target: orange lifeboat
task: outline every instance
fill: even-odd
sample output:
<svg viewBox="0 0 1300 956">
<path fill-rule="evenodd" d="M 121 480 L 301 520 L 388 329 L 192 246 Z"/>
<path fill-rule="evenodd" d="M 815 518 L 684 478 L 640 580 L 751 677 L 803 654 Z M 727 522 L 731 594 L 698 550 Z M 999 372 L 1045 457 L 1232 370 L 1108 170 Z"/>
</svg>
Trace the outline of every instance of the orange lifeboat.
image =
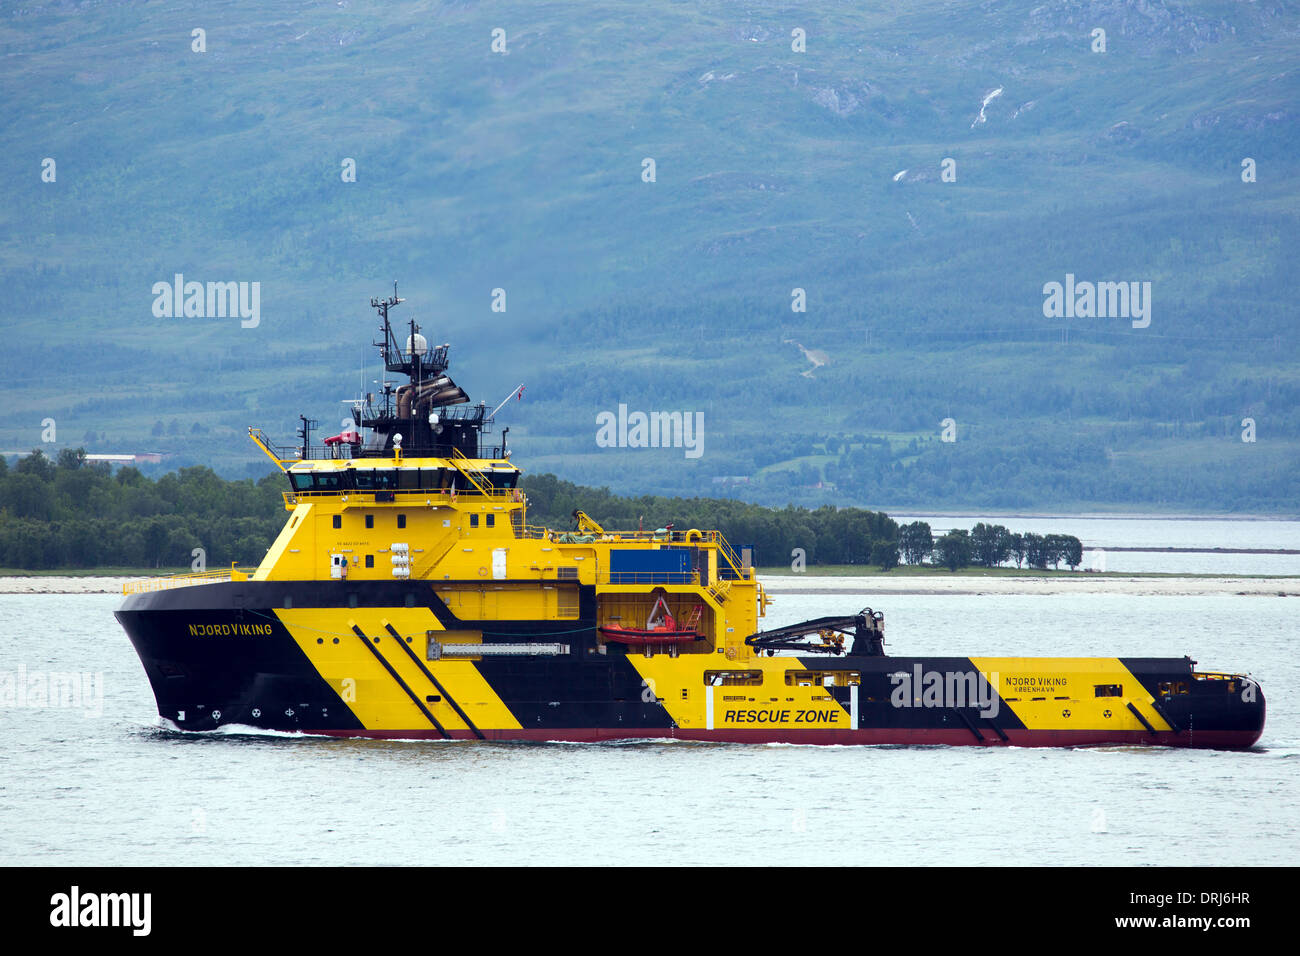
<svg viewBox="0 0 1300 956">
<path fill-rule="evenodd" d="M 641 629 L 606 626 L 598 627 L 599 632 L 609 642 L 628 644 L 670 645 L 682 642 L 697 641 L 704 637 L 696 629 L 702 610 L 698 605 L 694 608 L 686 625 L 680 627 L 668 608 L 663 596 L 659 595 L 647 620 L 646 627 Z"/>
</svg>

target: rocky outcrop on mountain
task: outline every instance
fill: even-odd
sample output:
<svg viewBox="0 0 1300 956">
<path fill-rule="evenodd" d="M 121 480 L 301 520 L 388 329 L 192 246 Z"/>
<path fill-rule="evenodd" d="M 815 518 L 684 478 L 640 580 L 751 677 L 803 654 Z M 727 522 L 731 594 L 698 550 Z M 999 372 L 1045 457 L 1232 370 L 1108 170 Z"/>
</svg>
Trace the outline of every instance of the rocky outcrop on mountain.
<svg viewBox="0 0 1300 956">
<path fill-rule="evenodd" d="M 1222 17 L 1206 16 L 1196 12 L 1196 5 L 1170 0 L 1054 0 L 1030 10 L 1028 23 L 1043 33 L 1074 32 L 1086 40 L 1094 28 L 1105 29 L 1109 49 L 1114 50 L 1120 44 L 1133 48 L 1141 55 L 1163 52 L 1193 53 L 1211 44 L 1218 43 L 1237 35 L 1237 26 Z M 1239 5 L 1233 16 L 1270 18 L 1269 8 L 1250 10 L 1255 5 Z"/>
</svg>

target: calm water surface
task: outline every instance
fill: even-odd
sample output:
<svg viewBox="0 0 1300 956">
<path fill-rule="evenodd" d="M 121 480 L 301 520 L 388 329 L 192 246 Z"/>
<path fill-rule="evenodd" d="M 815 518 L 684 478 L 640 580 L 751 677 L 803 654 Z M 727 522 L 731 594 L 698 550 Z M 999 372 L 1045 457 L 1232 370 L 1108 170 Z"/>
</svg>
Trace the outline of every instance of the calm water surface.
<svg viewBox="0 0 1300 956">
<path fill-rule="evenodd" d="M 1268 696 L 1269 722 L 1258 749 L 1240 753 L 1131 748 L 1061 750 L 636 743 L 593 745 L 349 741 L 245 734 L 183 735 L 160 729 L 146 676 L 111 613 L 120 600 L 112 595 L 0 595 L 0 674 L 82 670 L 103 675 L 102 716 L 62 706 L 0 708 L 0 864 L 720 864 L 1292 864 L 1299 855 L 1300 723 L 1294 693 L 1300 673 L 1293 647 L 1297 602 L 1288 598 L 1021 597 L 783 597 L 768 619 L 775 625 L 818 614 L 854 611 L 868 602 L 886 610 L 890 647 L 899 654 L 1191 654 L 1205 666 L 1250 670 Z"/>
</svg>

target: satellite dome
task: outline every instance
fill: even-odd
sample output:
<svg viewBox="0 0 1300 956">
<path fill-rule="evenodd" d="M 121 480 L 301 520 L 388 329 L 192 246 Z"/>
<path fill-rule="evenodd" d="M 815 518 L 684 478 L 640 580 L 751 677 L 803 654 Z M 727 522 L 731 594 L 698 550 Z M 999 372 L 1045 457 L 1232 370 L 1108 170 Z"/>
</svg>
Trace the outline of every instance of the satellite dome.
<svg viewBox="0 0 1300 956">
<path fill-rule="evenodd" d="M 412 359 L 413 352 L 423 358 L 427 357 L 429 353 L 429 347 L 426 339 L 421 333 L 416 333 L 412 336 L 408 336 L 404 350 L 405 355 L 408 360 Z"/>
</svg>

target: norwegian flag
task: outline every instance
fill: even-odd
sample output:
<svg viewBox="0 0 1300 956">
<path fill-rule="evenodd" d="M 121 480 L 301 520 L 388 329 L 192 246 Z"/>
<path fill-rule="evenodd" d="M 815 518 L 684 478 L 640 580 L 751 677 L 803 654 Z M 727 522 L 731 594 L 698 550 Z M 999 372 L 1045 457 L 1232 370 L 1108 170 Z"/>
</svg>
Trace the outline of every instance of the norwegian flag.
<svg viewBox="0 0 1300 956">
<path fill-rule="evenodd" d="M 521 401 L 525 386 L 521 385 L 518 390 L 515 397 L 518 402 L 520 399 Z"/>
</svg>

